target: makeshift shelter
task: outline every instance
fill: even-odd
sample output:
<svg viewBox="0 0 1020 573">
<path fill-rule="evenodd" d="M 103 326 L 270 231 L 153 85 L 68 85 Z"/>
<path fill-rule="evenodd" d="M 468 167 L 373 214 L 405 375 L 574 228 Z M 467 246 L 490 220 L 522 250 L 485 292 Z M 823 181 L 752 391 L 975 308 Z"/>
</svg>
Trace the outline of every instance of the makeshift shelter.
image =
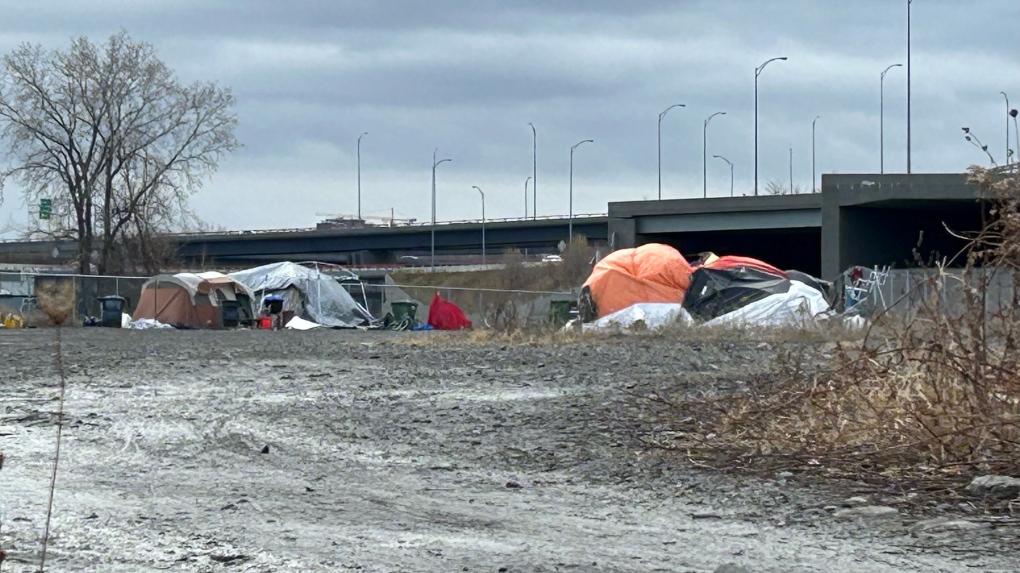
<svg viewBox="0 0 1020 573">
<path fill-rule="evenodd" d="M 279 262 L 232 273 L 227 276 L 248 286 L 256 294 L 256 308 L 261 309 L 263 298 L 274 294 L 283 298 L 283 313 L 284 323 L 296 316 L 323 326 L 352 328 L 369 324 L 374 320 L 369 311 L 357 303 L 335 277 L 317 268 L 311 268 L 291 262 Z"/>
<path fill-rule="evenodd" d="M 472 325 L 471 321 L 467 318 L 461 309 L 453 303 L 443 300 L 436 292 L 429 307 L 428 325 L 436 330 L 453 330 L 470 329 Z"/>
<path fill-rule="evenodd" d="M 690 284 L 692 269 L 680 252 L 668 245 L 653 243 L 634 248 L 622 249 L 612 252 L 597 262 L 591 274 L 582 287 L 582 317 L 586 320 L 609 315 L 638 303 L 681 303 Z"/>
<path fill-rule="evenodd" d="M 253 316 L 252 301 L 254 295 L 244 284 L 218 272 L 182 273 L 171 275 L 159 275 L 151 278 L 143 284 L 139 300 L 131 317 L 132 321 L 153 320 L 180 328 L 218 328 L 240 324 L 251 320 Z"/>
</svg>

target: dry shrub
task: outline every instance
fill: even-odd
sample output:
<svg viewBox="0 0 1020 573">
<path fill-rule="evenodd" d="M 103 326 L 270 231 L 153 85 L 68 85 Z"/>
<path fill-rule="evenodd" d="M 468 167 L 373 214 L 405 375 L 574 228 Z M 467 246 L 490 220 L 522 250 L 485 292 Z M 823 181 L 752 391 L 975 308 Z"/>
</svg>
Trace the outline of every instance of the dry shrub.
<svg viewBox="0 0 1020 573">
<path fill-rule="evenodd" d="M 49 278 L 37 277 L 35 285 L 35 295 L 43 312 L 48 316 L 53 325 L 61 326 L 71 316 L 75 305 L 75 287 L 72 279 L 64 278 Z"/>
<path fill-rule="evenodd" d="M 725 452 L 725 467 L 812 467 L 857 478 L 882 477 L 934 478 L 963 473 L 1020 473 L 1020 227 L 1020 186 L 1017 176 L 971 168 L 971 177 L 990 213 L 980 233 L 962 239 L 963 272 L 951 273 L 945 260 L 905 297 L 913 301 L 877 317 L 862 339 L 833 344 L 828 361 L 813 372 L 792 353 L 779 356 L 776 372 L 752 380 L 744 394 L 669 403 L 680 412 L 683 422 L 672 435 L 664 436 L 659 443 L 688 451 L 693 458 L 720 463 L 719 452 Z M 1009 294 L 1005 301 L 989 295 L 1003 288 L 1004 277 Z"/>
</svg>

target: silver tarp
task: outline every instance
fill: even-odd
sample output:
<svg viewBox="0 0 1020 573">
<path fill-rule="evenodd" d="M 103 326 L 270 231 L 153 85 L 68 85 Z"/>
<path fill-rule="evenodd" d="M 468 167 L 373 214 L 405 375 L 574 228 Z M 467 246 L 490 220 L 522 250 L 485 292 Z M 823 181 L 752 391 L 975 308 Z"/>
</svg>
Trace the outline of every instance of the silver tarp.
<svg viewBox="0 0 1020 573">
<path fill-rule="evenodd" d="M 295 315 L 328 327 L 353 327 L 368 325 L 373 319 L 370 313 L 355 301 L 334 277 L 315 268 L 310 268 L 291 262 L 280 262 L 232 273 L 227 276 L 244 284 L 256 293 L 258 309 L 266 296 L 279 295 L 284 299 L 284 310 L 294 311 Z"/>
</svg>

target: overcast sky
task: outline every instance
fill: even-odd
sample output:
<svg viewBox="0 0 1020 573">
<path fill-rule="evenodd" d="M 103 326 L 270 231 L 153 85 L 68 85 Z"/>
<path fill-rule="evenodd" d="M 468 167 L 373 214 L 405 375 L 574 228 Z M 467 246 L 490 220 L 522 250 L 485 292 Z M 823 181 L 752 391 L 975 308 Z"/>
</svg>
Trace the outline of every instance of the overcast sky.
<svg viewBox="0 0 1020 573">
<path fill-rule="evenodd" d="M 353 214 L 357 211 L 356 140 L 362 131 L 362 214 L 430 219 L 432 153 L 453 160 L 438 167 L 438 220 L 480 218 L 481 205 L 474 184 L 485 190 L 488 218 L 523 216 L 525 179 L 532 174 L 532 121 L 538 132 L 538 214 L 567 214 L 570 146 L 590 138 L 574 155 L 574 213 L 605 213 L 607 202 L 657 197 L 656 127 L 660 110 L 679 102 L 662 123 L 662 185 L 664 198 L 702 196 L 702 122 L 718 110 L 708 129 L 708 194 L 729 195 L 729 167 L 716 154 L 734 162 L 736 194 L 752 194 L 754 170 L 754 70 L 776 55 L 790 58 L 769 64 L 759 78 L 759 186 L 772 179 L 788 185 L 791 146 L 795 185 L 811 188 L 812 121 L 817 115 L 817 172 L 822 173 L 876 173 L 879 169 L 879 78 L 883 68 L 898 63 L 885 80 L 885 171 L 906 172 L 906 0 L 611 0 L 289 0 L 50 0 L 46 1 L 0 0 L 0 51 L 7 53 L 23 41 L 66 50 L 72 36 L 84 35 L 99 43 L 123 27 L 137 40 L 149 41 L 183 80 L 214 80 L 232 88 L 238 100 L 239 136 L 245 147 L 227 159 L 192 202 L 206 222 L 232 229 L 314 226 L 320 213 Z M 1016 0 L 916 0 L 912 5 L 912 171 L 957 172 L 988 159 L 964 141 L 960 127 L 971 127 L 1001 164 L 1005 154 L 1005 92 L 1020 106 L 1020 3 Z M 23 224 L 27 210 L 16 188 L 7 186 L 0 216 Z"/>
</svg>

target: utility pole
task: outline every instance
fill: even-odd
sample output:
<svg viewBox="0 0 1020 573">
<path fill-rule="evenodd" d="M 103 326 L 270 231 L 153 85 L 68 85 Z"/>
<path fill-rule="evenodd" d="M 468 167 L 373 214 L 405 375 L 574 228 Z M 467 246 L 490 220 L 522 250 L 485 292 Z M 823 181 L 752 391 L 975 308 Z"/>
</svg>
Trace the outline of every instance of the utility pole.
<svg viewBox="0 0 1020 573">
<path fill-rule="evenodd" d="M 712 118 L 718 115 L 725 115 L 725 112 L 716 112 L 710 116 L 704 121 L 703 130 L 703 197 L 707 199 L 707 127 Z"/>
<path fill-rule="evenodd" d="M 431 234 L 431 271 L 435 272 L 435 238 L 436 216 L 436 167 L 443 162 L 452 161 L 451 159 L 436 160 L 436 154 L 439 148 L 435 148 L 433 157 L 434 159 L 432 169 L 432 183 Z"/>
<path fill-rule="evenodd" d="M 907 175 L 912 174 L 911 161 L 911 17 L 911 12 L 910 8 L 912 0 L 907 0 Z"/>
<path fill-rule="evenodd" d="M 768 60 L 755 69 L 755 89 L 754 122 L 755 126 L 754 130 L 755 134 L 754 151 L 754 195 L 758 196 L 758 77 L 767 65 L 771 62 L 777 60 L 787 60 L 787 57 L 777 57 Z"/>
</svg>

